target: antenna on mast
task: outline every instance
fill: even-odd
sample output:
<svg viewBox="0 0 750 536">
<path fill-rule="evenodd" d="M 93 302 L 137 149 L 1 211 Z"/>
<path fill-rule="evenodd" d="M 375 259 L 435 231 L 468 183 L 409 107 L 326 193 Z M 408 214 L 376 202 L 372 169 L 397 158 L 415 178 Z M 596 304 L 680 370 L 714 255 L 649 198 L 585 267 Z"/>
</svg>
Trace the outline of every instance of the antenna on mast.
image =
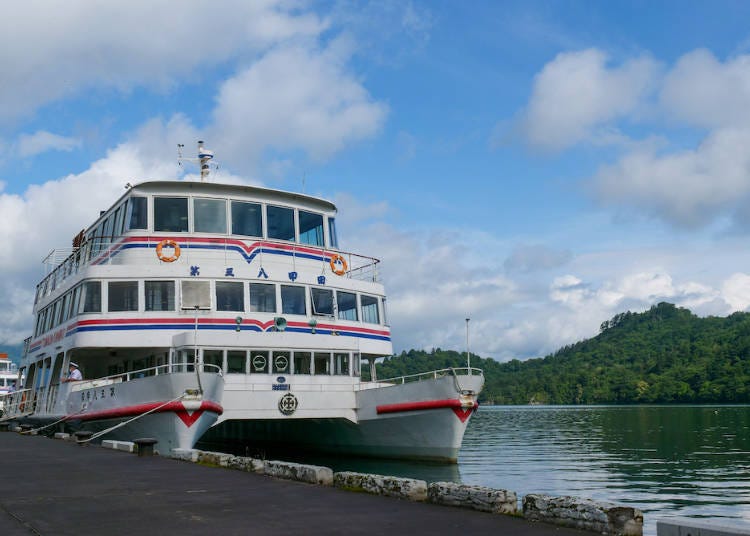
<svg viewBox="0 0 750 536">
<path fill-rule="evenodd" d="M 467 365 L 467 369 L 469 369 L 469 374 L 471 374 L 470 370 L 471 370 L 470 360 L 469 343 L 469 326 L 470 318 L 466 318 L 466 351 Z"/>
<path fill-rule="evenodd" d="M 208 150 L 204 147 L 204 143 L 201 139 L 198 143 L 198 158 L 187 158 L 183 157 L 182 150 L 184 148 L 184 144 L 178 144 L 178 165 L 182 166 L 183 161 L 191 162 L 200 166 L 201 182 L 205 181 L 209 177 L 211 161 L 214 157 L 213 151 Z"/>
</svg>

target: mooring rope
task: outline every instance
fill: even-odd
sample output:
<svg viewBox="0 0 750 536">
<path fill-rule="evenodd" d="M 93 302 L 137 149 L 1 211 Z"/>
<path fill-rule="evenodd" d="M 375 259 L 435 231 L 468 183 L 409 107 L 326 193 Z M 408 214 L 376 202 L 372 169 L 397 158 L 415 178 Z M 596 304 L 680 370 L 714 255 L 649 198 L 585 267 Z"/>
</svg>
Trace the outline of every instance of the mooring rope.
<svg viewBox="0 0 750 536">
<path fill-rule="evenodd" d="M 36 429 L 19 432 L 22 434 L 28 434 L 32 435 L 40 431 L 55 425 L 66 420 L 71 418 L 78 414 L 83 412 L 87 408 L 84 408 L 73 414 L 66 415 L 60 419 L 52 423 L 48 424 Z M 32 411 L 29 415 L 33 414 Z"/>
</svg>

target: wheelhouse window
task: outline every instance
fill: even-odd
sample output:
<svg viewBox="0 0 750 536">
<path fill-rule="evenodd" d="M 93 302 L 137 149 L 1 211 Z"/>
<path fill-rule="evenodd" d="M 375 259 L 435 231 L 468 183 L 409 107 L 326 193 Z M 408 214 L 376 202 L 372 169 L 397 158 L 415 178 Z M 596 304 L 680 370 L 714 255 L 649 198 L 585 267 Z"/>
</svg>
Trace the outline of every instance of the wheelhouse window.
<svg viewBox="0 0 750 536">
<path fill-rule="evenodd" d="M 342 291 L 337 291 L 337 298 L 338 318 L 344 320 L 358 321 L 357 307 L 356 294 Z"/>
<path fill-rule="evenodd" d="M 333 248 L 338 249 L 338 242 L 337 238 L 335 222 L 335 218 L 329 216 L 328 220 L 329 232 L 329 247 Z"/>
<path fill-rule="evenodd" d="M 299 213 L 299 223 L 300 243 L 316 246 L 324 247 L 324 238 L 323 215 L 312 213 L 300 210 Z"/>
<path fill-rule="evenodd" d="M 210 286 L 209 281 L 203 281 L 181 280 L 181 309 L 210 309 L 211 305 Z"/>
<path fill-rule="evenodd" d="M 276 292 L 275 285 L 271 284 L 257 283 L 249 283 L 250 301 L 250 312 L 259 312 L 276 313 Z"/>
<path fill-rule="evenodd" d="M 175 281 L 145 281 L 145 311 L 175 311 Z"/>
<path fill-rule="evenodd" d="M 77 285 L 74 289 L 72 294 L 73 298 L 72 298 L 70 306 L 71 308 L 69 316 L 70 318 L 74 318 L 78 313 L 80 304 L 80 300 L 82 292 L 82 285 Z"/>
<path fill-rule="evenodd" d="M 247 356 L 245 351 L 233 350 L 229 350 L 227 353 L 227 373 L 236 374 L 245 374 L 247 371 Z"/>
<path fill-rule="evenodd" d="M 226 201 L 223 199 L 208 199 L 198 198 L 193 200 L 194 218 L 194 228 L 195 232 L 226 234 Z"/>
<path fill-rule="evenodd" d="M 367 323 L 380 324 L 378 309 L 378 300 L 376 297 L 361 295 L 362 321 Z"/>
<path fill-rule="evenodd" d="M 293 209 L 283 207 L 271 206 L 267 206 L 267 216 L 268 238 L 289 241 L 295 241 L 294 214 Z"/>
<path fill-rule="evenodd" d="M 82 300 L 83 304 L 82 313 L 96 313 L 101 312 L 101 281 L 90 281 L 83 284 L 83 298 Z"/>
<path fill-rule="evenodd" d="M 162 197 L 154 197 L 154 230 L 158 232 L 188 232 L 188 198 Z"/>
<path fill-rule="evenodd" d="M 70 311 L 70 303 L 72 299 L 72 294 L 73 293 L 69 292 L 64 295 L 63 302 L 61 313 L 61 322 L 65 322 L 69 319 Z"/>
<path fill-rule="evenodd" d="M 349 375 L 350 371 L 350 357 L 348 353 L 334 353 L 334 374 L 339 375 Z"/>
<path fill-rule="evenodd" d="M 138 281 L 124 281 L 122 282 L 110 282 L 108 285 L 108 311 L 112 312 L 133 311 L 138 311 Z"/>
<path fill-rule="evenodd" d="M 126 219 L 128 220 L 127 229 L 147 229 L 147 198 L 138 196 L 134 196 L 129 199 L 128 206 L 129 217 Z"/>
<path fill-rule="evenodd" d="M 117 237 L 122 235 L 123 231 L 124 214 L 125 210 L 125 205 L 123 204 L 116 209 L 114 217 L 114 225 L 113 236 Z"/>
<path fill-rule="evenodd" d="M 231 311 L 240 312 L 244 311 L 244 287 L 242 282 L 222 281 L 216 281 L 216 307 L 217 311 Z"/>
<path fill-rule="evenodd" d="M 314 355 L 314 369 L 313 374 L 318 375 L 326 375 L 330 374 L 330 353 L 324 353 L 316 352 Z"/>
<path fill-rule="evenodd" d="M 309 352 L 304 352 L 294 351 L 294 374 L 304 374 L 309 375 L 311 372 L 311 366 L 312 354 Z"/>
<path fill-rule="evenodd" d="M 333 316 L 333 291 L 329 289 L 312 288 L 311 293 L 312 313 L 316 315 Z"/>
<path fill-rule="evenodd" d="M 258 237 L 262 237 L 262 205 L 255 203 L 232 201 L 231 204 L 232 228 L 232 234 L 245 236 Z"/>
<path fill-rule="evenodd" d="M 281 285 L 282 314 L 306 315 L 305 296 L 305 288 L 300 286 Z"/>
<path fill-rule="evenodd" d="M 223 369 L 223 350 L 215 349 L 205 349 L 203 352 L 203 363 L 206 364 L 218 366 L 221 369 Z M 208 372 L 216 372 L 212 369 L 209 369 Z"/>
</svg>

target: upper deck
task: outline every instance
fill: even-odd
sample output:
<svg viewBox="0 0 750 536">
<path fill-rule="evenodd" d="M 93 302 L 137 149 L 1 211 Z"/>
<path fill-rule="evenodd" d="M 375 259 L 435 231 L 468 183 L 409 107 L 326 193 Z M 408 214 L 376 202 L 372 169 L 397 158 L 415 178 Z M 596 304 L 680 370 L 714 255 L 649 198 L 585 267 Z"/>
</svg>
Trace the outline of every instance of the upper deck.
<svg viewBox="0 0 750 536">
<path fill-rule="evenodd" d="M 181 181 L 149 181 L 133 186 L 92 224 L 73 239 L 72 247 L 56 249 L 50 252 L 44 262 L 51 269 L 37 286 L 35 304 L 44 303 L 58 294 L 57 290 L 68 286 L 84 268 L 94 265 L 137 263 L 137 258 L 123 258 L 123 252 L 139 249 L 155 249 L 163 239 L 168 238 L 186 246 L 194 253 L 200 250 L 220 250 L 236 252 L 248 261 L 258 254 L 275 252 L 298 258 L 316 256 L 329 260 L 333 253 L 340 253 L 347 261 L 346 277 L 363 281 L 379 282 L 378 259 L 339 250 L 335 224 L 336 206 L 329 201 L 301 194 L 251 186 Z"/>
<path fill-rule="evenodd" d="M 38 286 L 35 301 L 36 324 L 26 349 L 35 352 L 66 339 L 68 345 L 100 345 L 105 339 L 92 339 L 94 332 L 106 333 L 106 346 L 132 344 L 132 332 L 138 329 L 138 341 L 155 346 L 166 346 L 165 337 L 172 336 L 195 323 L 197 329 L 215 329 L 218 323 L 232 329 L 242 314 L 242 329 L 272 330 L 275 315 L 290 316 L 290 328 L 322 333 L 323 323 L 315 330 L 317 320 L 329 324 L 330 331 L 389 343 L 384 292 L 378 276 L 378 259 L 340 251 L 335 229 L 336 206 L 328 201 L 295 193 L 248 186 L 178 181 L 151 181 L 132 186 L 90 226 L 76 236 L 66 256 L 57 250 L 49 255 L 55 266 Z M 377 349 L 387 356 L 389 346 Z M 193 320 L 201 309 L 200 320 Z"/>
</svg>

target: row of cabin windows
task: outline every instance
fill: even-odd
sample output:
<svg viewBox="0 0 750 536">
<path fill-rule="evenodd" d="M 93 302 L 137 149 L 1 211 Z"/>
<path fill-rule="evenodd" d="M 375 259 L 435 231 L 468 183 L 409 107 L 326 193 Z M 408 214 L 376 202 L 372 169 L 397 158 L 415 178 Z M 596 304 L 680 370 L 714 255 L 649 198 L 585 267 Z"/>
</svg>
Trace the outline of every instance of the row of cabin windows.
<svg viewBox="0 0 750 536">
<path fill-rule="evenodd" d="M 325 219 L 328 227 L 328 247 L 338 249 L 334 218 L 318 213 L 287 207 L 251 202 L 223 199 L 155 196 L 153 200 L 153 231 L 175 233 L 191 232 L 218 234 L 228 234 L 256 238 L 264 238 L 294 242 L 313 246 L 326 247 Z M 39 284 L 35 303 L 56 288 L 58 276 L 62 279 L 77 269 L 78 265 L 100 255 L 118 237 L 131 230 L 149 230 L 148 197 L 131 196 L 113 210 L 99 225 L 86 235 L 83 249 L 63 265 L 60 272 Z"/>
<path fill-rule="evenodd" d="M 323 214 L 288 207 L 252 202 L 224 199 L 153 196 L 153 232 L 185 233 L 189 232 L 233 235 L 281 240 L 322 247 L 326 247 L 324 220 Z M 114 237 L 118 237 L 128 230 L 148 230 L 148 197 L 132 196 L 116 209 L 85 238 L 96 242 L 89 255 L 95 255 L 104 250 Z M 334 217 L 328 217 L 328 247 L 338 248 Z"/>
<path fill-rule="evenodd" d="M 360 376 L 360 356 L 357 352 L 352 355 L 346 352 L 295 351 L 277 350 L 243 350 L 201 349 L 203 364 L 215 365 L 221 368 L 223 372 L 230 374 L 265 373 L 276 374 L 329 375 Z M 191 371 L 195 361 L 193 350 L 185 350 L 178 353 L 176 357 L 178 365 L 182 365 L 185 371 Z"/>
<path fill-rule="evenodd" d="M 243 313 L 268 313 L 290 315 L 313 315 L 374 324 L 385 323 L 385 298 L 364 294 L 326 288 L 268 283 L 247 283 L 240 281 L 148 280 L 142 281 L 131 280 L 127 281 L 88 281 L 81 283 L 38 313 L 34 336 L 38 336 L 64 323 L 80 314 L 108 312 L 143 312 L 176 311 L 178 302 L 181 309 L 199 309 Z M 178 281 L 180 290 L 179 301 L 177 293 Z"/>
</svg>

